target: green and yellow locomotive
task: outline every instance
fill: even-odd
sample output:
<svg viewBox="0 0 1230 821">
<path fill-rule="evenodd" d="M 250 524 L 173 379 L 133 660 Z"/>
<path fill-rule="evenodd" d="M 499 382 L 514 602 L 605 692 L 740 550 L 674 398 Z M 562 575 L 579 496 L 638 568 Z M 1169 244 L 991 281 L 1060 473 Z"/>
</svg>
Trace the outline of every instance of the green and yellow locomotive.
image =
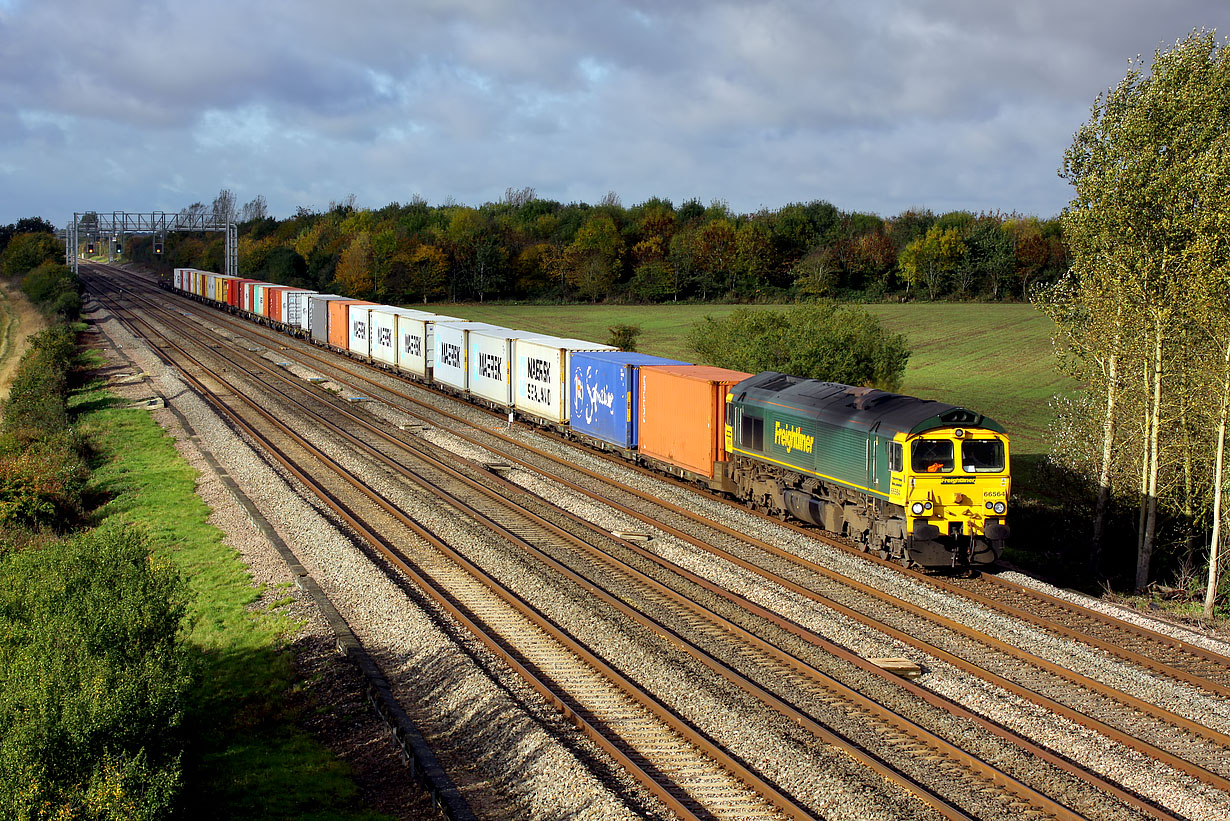
<svg viewBox="0 0 1230 821">
<path fill-rule="evenodd" d="M 884 557 L 931 568 L 990 564 L 996 561 L 1009 534 L 1006 516 L 1010 485 L 1008 440 L 1000 424 L 976 412 L 944 403 L 766 371 L 732 386 L 727 398 L 725 433 L 729 478 L 736 494 L 751 506 L 783 517 L 792 516 L 846 537 Z"/>
</svg>

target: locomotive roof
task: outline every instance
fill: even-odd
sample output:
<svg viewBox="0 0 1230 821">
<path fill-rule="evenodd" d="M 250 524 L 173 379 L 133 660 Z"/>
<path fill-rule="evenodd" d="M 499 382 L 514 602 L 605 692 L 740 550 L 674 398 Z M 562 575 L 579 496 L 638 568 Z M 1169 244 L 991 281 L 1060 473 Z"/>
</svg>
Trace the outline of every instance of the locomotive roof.
<svg viewBox="0 0 1230 821">
<path fill-rule="evenodd" d="M 754 375 L 732 387 L 730 392 L 736 400 L 773 404 L 788 408 L 804 415 L 842 427 L 857 427 L 868 431 L 878 426 L 881 434 L 903 431 L 911 435 L 938 428 L 959 426 L 985 428 L 1004 433 L 1004 428 L 989 417 L 959 406 L 892 393 L 872 388 L 852 386 L 768 371 Z"/>
</svg>

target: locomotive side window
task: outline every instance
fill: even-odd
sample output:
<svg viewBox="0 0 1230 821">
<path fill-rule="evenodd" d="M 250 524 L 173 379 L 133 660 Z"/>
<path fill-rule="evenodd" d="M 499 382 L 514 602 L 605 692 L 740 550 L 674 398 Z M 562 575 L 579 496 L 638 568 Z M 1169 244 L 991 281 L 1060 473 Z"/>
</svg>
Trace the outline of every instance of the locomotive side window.
<svg viewBox="0 0 1230 821">
<path fill-rule="evenodd" d="M 741 442 L 745 447 L 749 447 L 757 451 L 763 451 L 763 437 L 764 423 L 763 419 L 745 415 L 742 418 Z"/>
<path fill-rule="evenodd" d="M 903 468 L 903 448 L 901 443 L 897 442 L 890 442 L 888 452 L 889 470 L 893 472 L 900 472 Z"/>
<path fill-rule="evenodd" d="M 915 472 L 926 473 L 950 473 L 954 468 L 954 450 L 952 440 L 923 440 L 914 441 L 912 448 L 912 467 Z"/>
<path fill-rule="evenodd" d="M 999 472 L 1004 470 L 1004 450 L 1002 442 L 996 439 L 974 439 L 964 441 L 961 448 L 962 456 L 962 467 L 965 472 L 973 473 L 982 472 Z"/>
</svg>

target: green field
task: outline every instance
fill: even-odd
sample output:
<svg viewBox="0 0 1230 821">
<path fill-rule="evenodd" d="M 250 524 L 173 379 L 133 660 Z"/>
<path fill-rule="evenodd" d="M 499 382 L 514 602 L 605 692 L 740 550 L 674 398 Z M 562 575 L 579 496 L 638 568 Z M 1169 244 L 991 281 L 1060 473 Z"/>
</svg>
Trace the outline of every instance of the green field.
<svg viewBox="0 0 1230 821">
<path fill-rule="evenodd" d="M 1077 385 L 1057 372 L 1050 346 L 1051 321 L 1026 304 L 912 303 L 866 306 L 891 330 L 906 334 L 913 351 L 901 390 L 908 394 L 970 407 L 997 419 L 1009 430 L 1016 455 L 1045 453 L 1051 396 L 1073 390 Z M 675 305 L 631 306 L 464 304 L 427 305 L 440 313 L 558 336 L 606 342 L 612 325 L 630 324 L 642 327 L 639 351 L 690 361 L 697 361 L 685 342 L 689 328 L 707 316 L 721 317 L 736 309 L 734 305 Z M 780 310 L 786 306 L 761 306 Z"/>
</svg>

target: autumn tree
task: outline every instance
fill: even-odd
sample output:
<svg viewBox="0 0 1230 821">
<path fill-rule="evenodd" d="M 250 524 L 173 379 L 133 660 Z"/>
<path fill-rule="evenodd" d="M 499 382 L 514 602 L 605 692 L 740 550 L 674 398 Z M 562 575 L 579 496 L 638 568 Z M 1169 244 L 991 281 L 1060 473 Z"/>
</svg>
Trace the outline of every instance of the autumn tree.
<svg viewBox="0 0 1230 821">
<path fill-rule="evenodd" d="M 581 297 L 595 301 L 608 295 L 619 274 L 619 266 L 624 250 L 624 243 L 612 219 L 604 214 L 596 214 L 582 225 L 565 254 L 566 260 L 567 280 L 577 291 Z"/>
<path fill-rule="evenodd" d="M 372 271 L 372 248 L 370 235 L 365 232 L 360 232 L 342 253 L 336 271 L 336 280 L 341 294 L 358 298 L 366 298 L 370 296 L 374 286 Z"/>
<path fill-rule="evenodd" d="M 948 280 L 966 252 L 966 247 L 961 238 L 959 229 L 955 227 L 944 228 L 937 224 L 928 229 L 924 235 L 910 242 L 900 254 L 899 260 L 902 276 L 908 287 L 912 285 L 920 285 L 927 290 L 928 298 L 933 300 L 944 290 Z"/>
</svg>

